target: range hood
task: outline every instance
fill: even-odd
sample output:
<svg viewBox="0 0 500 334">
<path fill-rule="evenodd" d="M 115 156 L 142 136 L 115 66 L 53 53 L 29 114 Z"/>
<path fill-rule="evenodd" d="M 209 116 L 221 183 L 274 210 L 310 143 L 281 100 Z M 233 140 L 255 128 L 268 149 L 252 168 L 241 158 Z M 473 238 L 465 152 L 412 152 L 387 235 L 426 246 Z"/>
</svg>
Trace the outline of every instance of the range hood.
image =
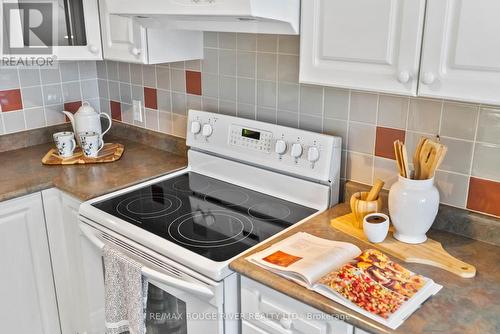
<svg viewBox="0 0 500 334">
<path fill-rule="evenodd" d="M 300 0 L 105 0 L 110 14 L 134 17 L 139 23 L 147 28 L 156 28 L 205 31 L 240 32 L 255 33 L 284 34 L 299 34 L 300 8 Z"/>
</svg>

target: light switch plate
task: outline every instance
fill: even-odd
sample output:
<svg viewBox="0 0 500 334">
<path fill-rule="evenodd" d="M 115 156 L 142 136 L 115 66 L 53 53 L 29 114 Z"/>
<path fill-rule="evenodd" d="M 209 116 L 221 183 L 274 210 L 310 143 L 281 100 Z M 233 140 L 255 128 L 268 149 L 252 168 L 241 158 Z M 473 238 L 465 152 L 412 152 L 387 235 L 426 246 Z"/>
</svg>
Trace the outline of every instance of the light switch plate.
<svg viewBox="0 0 500 334">
<path fill-rule="evenodd" d="M 139 122 L 143 122 L 143 109 L 140 100 L 133 100 L 133 116 L 134 120 Z"/>
</svg>

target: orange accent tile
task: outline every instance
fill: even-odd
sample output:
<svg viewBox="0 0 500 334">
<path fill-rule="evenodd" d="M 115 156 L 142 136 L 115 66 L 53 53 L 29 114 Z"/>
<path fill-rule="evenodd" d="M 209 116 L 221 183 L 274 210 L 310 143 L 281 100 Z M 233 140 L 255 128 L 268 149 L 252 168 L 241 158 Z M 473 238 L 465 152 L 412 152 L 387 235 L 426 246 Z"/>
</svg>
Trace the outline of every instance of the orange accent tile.
<svg viewBox="0 0 500 334">
<path fill-rule="evenodd" d="M 202 95 L 201 73 L 202 72 L 190 71 L 186 71 L 186 92 L 190 94 L 198 95 Z"/>
<path fill-rule="evenodd" d="M 377 127 L 376 132 L 375 155 L 381 157 L 387 158 L 395 160 L 393 145 L 394 141 L 400 139 L 404 144 L 405 136 L 405 131 L 403 130 L 381 127 Z"/>
<path fill-rule="evenodd" d="M 120 102 L 110 100 L 110 107 L 112 119 L 120 121 L 122 120 L 121 113 L 121 106 Z"/>
<path fill-rule="evenodd" d="M 0 106 L 2 111 L 5 112 L 13 111 L 23 109 L 23 107 L 20 89 L 15 89 L 11 90 L 6 90 L 0 91 Z"/>
<path fill-rule="evenodd" d="M 144 99 L 145 107 L 151 109 L 157 109 L 157 93 L 156 89 L 152 88 L 144 87 Z"/>
<path fill-rule="evenodd" d="M 469 181 L 469 190 L 467 204 L 467 208 L 476 211 L 478 211 L 500 217 L 500 182 L 498 182 L 487 180 L 471 177 Z"/>
</svg>

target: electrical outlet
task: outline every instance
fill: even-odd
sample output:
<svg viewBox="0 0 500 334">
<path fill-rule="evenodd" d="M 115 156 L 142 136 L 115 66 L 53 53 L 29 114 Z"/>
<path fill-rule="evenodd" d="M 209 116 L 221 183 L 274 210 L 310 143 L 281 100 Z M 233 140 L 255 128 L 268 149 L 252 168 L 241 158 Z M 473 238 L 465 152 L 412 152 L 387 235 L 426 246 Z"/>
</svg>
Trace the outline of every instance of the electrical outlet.
<svg viewBox="0 0 500 334">
<path fill-rule="evenodd" d="M 140 100 L 133 100 L 133 116 L 134 120 L 139 122 L 143 122 L 143 109 Z"/>
</svg>

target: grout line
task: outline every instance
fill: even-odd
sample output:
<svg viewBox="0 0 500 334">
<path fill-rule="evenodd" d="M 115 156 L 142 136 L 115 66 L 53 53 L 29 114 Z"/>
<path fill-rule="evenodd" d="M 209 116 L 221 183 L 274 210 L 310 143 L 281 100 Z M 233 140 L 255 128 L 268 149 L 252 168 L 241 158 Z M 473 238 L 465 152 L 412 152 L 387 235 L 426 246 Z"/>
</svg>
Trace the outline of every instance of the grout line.
<svg viewBox="0 0 500 334">
<path fill-rule="evenodd" d="M 28 128 L 26 116 L 26 111 L 25 111 L 23 97 L 22 91 L 19 87 L 19 90 L 21 98 L 21 103 L 23 107 L 23 113 L 24 129 L 27 130 Z M 21 81 L 20 78 L 19 68 L 16 68 L 16 72 L 19 84 L 19 86 Z M 43 99 L 43 96 L 42 97 Z"/>
<path fill-rule="evenodd" d="M 372 150 L 373 155 L 372 162 L 372 174 L 371 179 L 372 177 L 372 183 L 374 182 L 375 178 L 375 164 L 376 156 L 375 152 L 377 136 L 377 129 L 379 117 L 380 99 L 380 94 L 377 94 L 377 102 L 375 122 L 375 127 L 374 140 Z"/>
</svg>

